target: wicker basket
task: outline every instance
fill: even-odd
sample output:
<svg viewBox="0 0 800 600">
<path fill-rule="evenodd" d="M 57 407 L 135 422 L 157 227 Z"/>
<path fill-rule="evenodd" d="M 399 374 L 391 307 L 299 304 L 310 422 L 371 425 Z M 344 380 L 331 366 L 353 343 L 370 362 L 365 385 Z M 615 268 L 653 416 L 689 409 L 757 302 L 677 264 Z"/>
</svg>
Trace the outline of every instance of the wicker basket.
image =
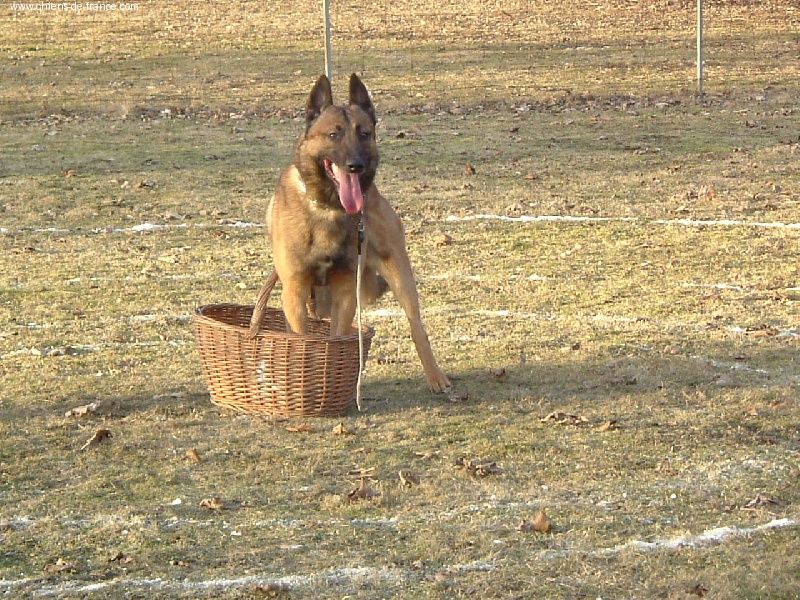
<svg viewBox="0 0 800 600">
<path fill-rule="evenodd" d="M 254 307 L 230 304 L 200 306 L 195 315 L 195 325 L 200 356 L 212 402 L 220 406 L 251 414 L 286 417 L 295 416 L 338 416 L 347 411 L 354 401 L 359 369 L 358 330 L 353 326 L 351 335 L 330 337 L 330 324 L 327 320 L 309 319 L 309 333 L 305 335 L 287 333 L 283 310 L 266 307 L 263 324 L 254 338 L 247 336 Z M 363 327 L 365 361 L 374 332 L 373 328 Z"/>
</svg>

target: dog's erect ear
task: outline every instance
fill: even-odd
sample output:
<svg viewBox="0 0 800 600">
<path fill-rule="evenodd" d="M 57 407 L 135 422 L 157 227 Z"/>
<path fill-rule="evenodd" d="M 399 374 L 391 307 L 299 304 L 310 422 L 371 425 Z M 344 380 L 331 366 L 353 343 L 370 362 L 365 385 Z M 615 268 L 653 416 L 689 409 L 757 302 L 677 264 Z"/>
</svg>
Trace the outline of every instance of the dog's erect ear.
<svg viewBox="0 0 800 600">
<path fill-rule="evenodd" d="M 306 111 L 306 126 L 309 127 L 313 121 L 317 119 L 323 110 L 328 106 L 333 104 L 331 85 L 328 79 L 325 75 L 321 75 L 315 84 L 311 91 L 307 102 Z"/>
<path fill-rule="evenodd" d="M 368 92 L 366 88 L 358 76 L 354 73 L 350 77 L 349 88 L 350 104 L 358 106 L 366 112 L 371 118 L 374 124 L 376 121 L 375 111 Z"/>
</svg>

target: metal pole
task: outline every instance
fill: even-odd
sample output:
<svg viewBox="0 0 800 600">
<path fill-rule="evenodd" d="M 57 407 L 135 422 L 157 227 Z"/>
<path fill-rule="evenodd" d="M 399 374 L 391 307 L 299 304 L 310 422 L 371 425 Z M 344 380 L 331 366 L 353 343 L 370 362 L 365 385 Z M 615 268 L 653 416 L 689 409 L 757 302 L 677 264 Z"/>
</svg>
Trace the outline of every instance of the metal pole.
<svg viewBox="0 0 800 600">
<path fill-rule="evenodd" d="M 703 46 L 703 0 L 697 0 L 697 69 L 698 91 L 699 95 L 703 95 L 704 91 L 704 76 L 703 71 L 704 67 Z"/>
<path fill-rule="evenodd" d="M 325 29 L 325 74 L 332 84 L 332 57 L 331 34 L 330 2 L 330 0 L 323 0 L 323 6 Z"/>
</svg>

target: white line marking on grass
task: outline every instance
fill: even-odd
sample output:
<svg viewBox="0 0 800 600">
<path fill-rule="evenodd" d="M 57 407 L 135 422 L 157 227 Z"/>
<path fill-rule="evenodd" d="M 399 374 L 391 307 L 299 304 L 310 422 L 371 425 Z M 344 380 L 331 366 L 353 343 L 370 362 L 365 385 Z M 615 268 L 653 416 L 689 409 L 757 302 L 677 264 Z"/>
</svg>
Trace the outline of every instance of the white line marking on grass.
<svg viewBox="0 0 800 600">
<path fill-rule="evenodd" d="M 754 222 L 738 220 L 651 219 L 628 217 L 594 217 L 563 215 L 524 215 L 516 217 L 490 214 L 460 216 L 452 215 L 445 218 L 445 222 L 462 222 L 480 220 L 496 220 L 508 222 L 525 223 L 557 222 L 568 223 L 632 223 L 696 227 L 750 227 L 800 230 L 800 223 L 768 222 Z M 264 228 L 263 223 L 237 221 L 232 223 L 202 223 L 156 224 L 148 222 L 126 228 L 118 227 L 111 227 L 91 229 L 76 229 L 48 228 L 12 230 L 7 228 L 0 228 L 0 234 L 50 233 L 63 234 L 81 234 L 136 233 L 173 229 L 229 227 L 236 228 Z"/>
<path fill-rule="evenodd" d="M 787 518 L 774 520 L 762 525 L 750 528 L 730 527 L 722 527 L 709 530 L 697 535 L 680 536 L 668 539 L 656 540 L 652 542 L 646 542 L 638 540 L 633 540 L 618 546 L 593 552 L 596 555 L 603 555 L 616 554 L 630 549 L 642 551 L 672 550 L 687 547 L 693 548 L 714 543 L 722 543 L 730 537 L 740 537 L 771 530 L 792 527 L 798 525 L 797 521 Z"/>
<path fill-rule="evenodd" d="M 524 223 L 549 222 L 607 223 L 615 222 L 669 225 L 677 225 L 691 227 L 719 226 L 726 227 L 749 227 L 772 228 L 800 229 L 800 223 L 766 222 L 751 222 L 739 220 L 702 220 L 680 219 L 648 219 L 628 217 L 590 217 L 563 215 L 549 215 L 533 216 L 525 215 L 516 217 L 488 214 L 480 214 L 461 217 L 453 215 L 447 217 L 444 221 L 451 222 L 482 220 L 495 220 Z"/>
<path fill-rule="evenodd" d="M 207 228 L 229 227 L 234 228 L 263 228 L 265 224 L 250 222 L 237 221 L 230 223 L 196 223 L 158 224 L 147 222 L 129 227 L 108 227 L 89 229 L 76 228 L 72 229 L 56 228 L 42 228 L 13 230 L 6 228 L 0 228 L 0 234 L 10 235 L 51 233 L 58 234 L 114 234 L 137 233 L 165 230 L 187 229 L 191 227 L 202 229 Z"/>
<path fill-rule="evenodd" d="M 544 222 L 575 222 L 588 223 L 623 222 L 635 222 L 641 220 L 637 218 L 627 217 L 586 217 L 566 215 L 541 215 L 537 216 L 525 215 L 514 217 L 502 215 L 484 214 L 461 216 L 451 215 L 444 220 L 448 222 L 470 221 L 477 220 L 497 220 L 511 222 L 527 223 Z"/>
<path fill-rule="evenodd" d="M 339 585 L 373 579 L 392 583 L 409 582 L 420 578 L 420 572 L 400 569 L 367 567 L 343 567 L 305 575 L 285 576 L 267 574 L 237 578 L 200 580 L 151 578 L 135 579 L 123 578 L 93 583 L 70 581 L 55 585 L 47 584 L 28 591 L 32 597 L 66 597 L 116 588 L 122 590 L 142 588 L 152 593 L 162 590 L 177 590 L 186 591 L 240 588 L 253 585 L 276 585 L 294 589 L 312 586 Z M 588 556 L 607 556 L 629 551 L 645 553 L 665 550 L 680 551 L 685 548 L 696 548 L 714 544 L 721 544 L 733 538 L 744 537 L 769 531 L 798 526 L 798 521 L 783 517 L 755 527 L 728 526 L 711 529 L 696 535 L 686 535 L 649 542 L 634 540 L 609 548 L 604 548 L 588 552 Z M 476 560 L 471 563 L 446 567 L 436 569 L 454 572 L 491 572 L 501 567 L 490 560 Z M 44 582 L 29 578 L 14 580 L 0 580 L 0 590 L 8 594 L 19 588 L 28 588 Z M 575 548 L 556 552 L 549 550 L 540 553 L 540 557 L 549 560 L 565 559 L 575 552 L 583 554 L 583 549 Z"/>
<path fill-rule="evenodd" d="M 242 228 L 252 228 L 250 227 L 260 228 L 264 226 L 263 224 L 238 221 L 233 223 L 215 224 L 196 223 L 192 225 L 187 223 L 173 224 L 159 224 L 145 223 L 127 228 L 96 229 L 91 231 L 98 233 L 120 233 L 150 231 L 164 229 L 178 229 L 187 228 L 191 226 L 197 228 L 223 227 Z"/>
<path fill-rule="evenodd" d="M 692 288 L 701 288 L 708 289 L 736 291 L 737 292 L 745 293 L 749 289 L 742 286 L 735 285 L 722 283 L 720 284 L 711 284 L 689 283 L 683 283 L 681 287 Z"/>
<path fill-rule="evenodd" d="M 159 578 L 147 579 L 119 579 L 95 583 L 88 583 L 75 581 L 54 585 L 47 585 L 31 592 L 33 597 L 53 597 L 68 596 L 117 588 L 129 589 L 134 588 L 145 588 L 152 592 L 160 590 L 180 590 L 185 591 L 241 588 L 252 585 L 274 585 L 291 588 L 307 587 L 313 585 L 338 584 L 374 579 L 397 582 L 407 579 L 411 572 L 397 569 L 382 569 L 369 567 L 351 568 L 346 567 L 303 576 L 276 576 L 265 575 L 228 579 L 215 579 L 194 581 L 186 579 L 178 580 L 167 580 Z M 0 589 L 32 584 L 31 578 L 17 581 L 0 581 Z"/>
</svg>

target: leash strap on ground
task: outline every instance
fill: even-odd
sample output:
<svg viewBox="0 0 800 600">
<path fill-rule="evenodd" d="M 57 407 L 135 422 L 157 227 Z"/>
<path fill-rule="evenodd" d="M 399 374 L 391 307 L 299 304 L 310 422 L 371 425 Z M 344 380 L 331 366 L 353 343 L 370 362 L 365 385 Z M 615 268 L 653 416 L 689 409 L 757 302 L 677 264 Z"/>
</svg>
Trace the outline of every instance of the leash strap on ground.
<svg viewBox="0 0 800 600">
<path fill-rule="evenodd" d="M 364 228 L 365 216 L 363 208 L 358 226 L 358 251 L 357 274 L 356 289 L 357 311 L 357 321 L 359 341 L 359 366 L 356 390 L 356 404 L 360 413 L 362 410 L 361 394 L 362 382 L 362 377 L 364 369 L 364 343 L 363 338 L 362 315 L 361 297 L 362 275 L 363 268 L 365 264 L 366 246 L 364 243 Z"/>
</svg>

